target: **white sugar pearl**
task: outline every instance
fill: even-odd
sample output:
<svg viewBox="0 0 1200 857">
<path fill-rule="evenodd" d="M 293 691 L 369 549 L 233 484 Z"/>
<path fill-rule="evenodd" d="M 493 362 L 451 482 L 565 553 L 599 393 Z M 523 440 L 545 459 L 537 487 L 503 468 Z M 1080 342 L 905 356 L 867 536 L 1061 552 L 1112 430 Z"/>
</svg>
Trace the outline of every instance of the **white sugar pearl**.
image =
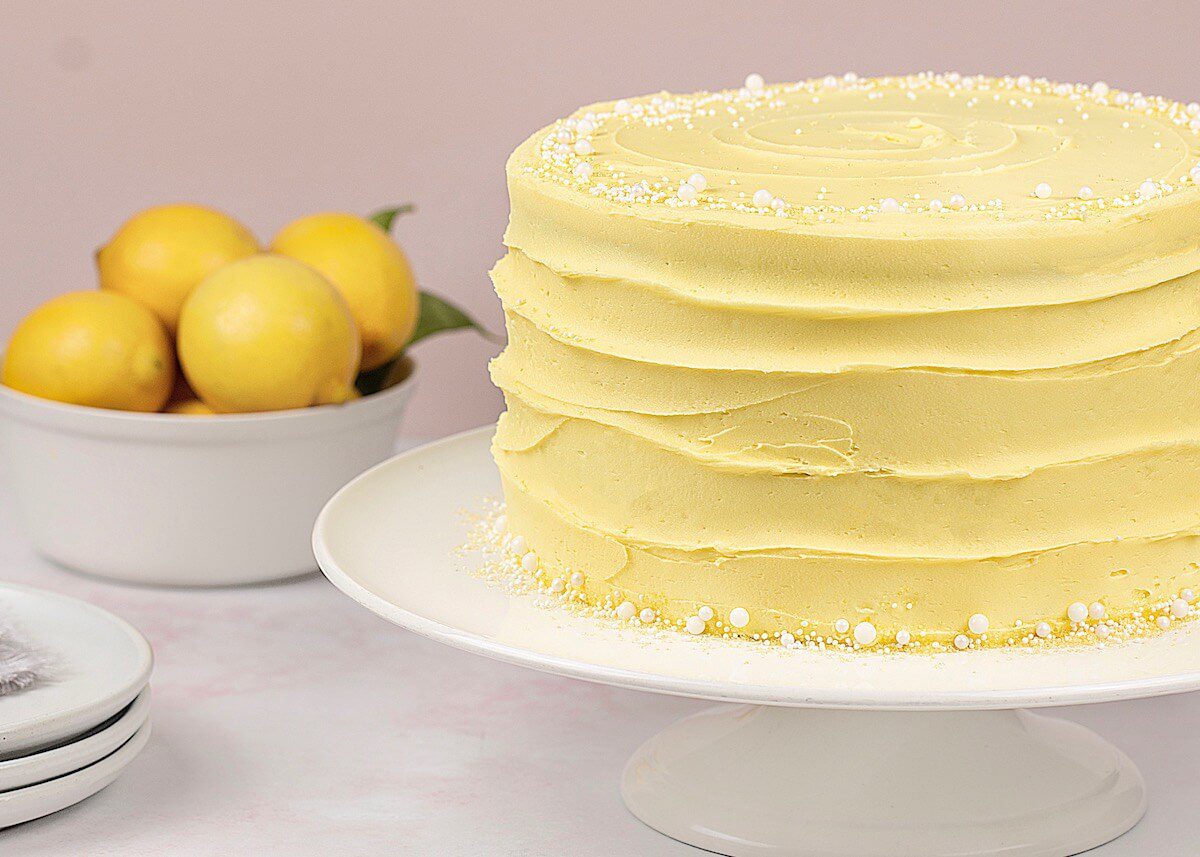
<svg viewBox="0 0 1200 857">
<path fill-rule="evenodd" d="M 768 207 L 774 197 L 769 190 L 763 189 L 759 189 L 754 194 L 752 200 L 754 205 L 758 207 Z"/>
<path fill-rule="evenodd" d="M 743 608 L 739 607 L 731 610 L 729 614 L 729 624 L 737 628 L 743 628 L 748 624 L 750 619 L 748 611 Z"/>
<path fill-rule="evenodd" d="M 584 575 L 579 572 L 573 572 L 569 580 L 571 586 L 574 588 L 578 588 L 582 587 L 585 581 Z"/>
<path fill-rule="evenodd" d="M 1146 198 L 1155 197 L 1158 193 L 1158 188 L 1154 181 L 1146 180 L 1139 186 L 1138 191 L 1139 197 Z"/>
<path fill-rule="evenodd" d="M 752 92 L 756 92 L 760 91 L 764 88 L 765 84 L 764 78 L 760 74 L 754 73 L 747 75 L 744 81 L 744 87 Z"/>
<path fill-rule="evenodd" d="M 681 201 L 686 202 L 694 201 L 697 197 L 697 191 L 695 187 L 687 182 L 681 183 L 677 192 L 677 196 Z"/>
<path fill-rule="evenodd" d="M 835 621 L 834 626 L 836 633 L 840 634 L 844 634 L 848 632 L 850 628 L 850 622 L 844 618 L 840 618 Z"/>
<path fill-rule="evenodd" d="M 1200 166 L 1194 166 L 1189 170 L 1189 174 L 1193 181 L 1197 181 L 1200 182 Z"/>
<path fill-rule="evenodd" d="M 1037 185 L 1034 190 L 1034 194 L 1037 198 L 1042 199 L 1049 198 L 1052 192 L 1051 186 L 1047 182 L 1042 182 Z"/>
<path fill-rule="evenodd" d="M 1145 109 L 1148 105 L 1148 101 L 1145 97 L 1138 95 L 1133 100 L 1132 106 L 1136 109 L 1141 110 Z"/>
<path fill-rule="evenodd" d="M 1123 91 L 1121 91 L 1116 94 L 1115 99 L 1116 104 L 1121 105 L 1127 104 L 1130 98 L 1129 94 Z"/>
<path fill-rule="evenodd" d="M 637 611 L 635 605 L 629 601 L 622 601 L 616 609 L 617 617 L 623 621 L 628 621 L 633 618 Z"/>
<path fill-rule="evenodd" d="M 1106 616 L 1106 608 L 1101 602 L 1093 602 L 1089 607 L 1089 617 L 1095 620 L 1102 619 Z"/>
<path fill-rule="evenodd" d="M 711 621 L 715 617 L 715 612 L 711 607 L 707 606 L 701 606 L 697 611 L 697 616 L 705 622 Z"/>
<path fill-rule="evenodd" d="M 574 169 L 574 174 L 578 177 L 584 180 L 589 180 L 593 172 L 593 168 L 591 164 L 586 162 L 580 162 Z"/>
<path fill-rule="evenodd" d="M 1098 624 L 1094 630 L 1096 636 L 1101 639 L 1107 638 L 1110 633 L 1110 628 L 1105 624 Z"/>
<path fill-rule="evenodd" d="M 886 213 L 896 213 L 902 210 L 900 204 L 895 198 L 888 197 L 881 200 L 879 207 L 881 212 Z"/>
<path fill-rule="evenodd" d="M 902 629 L 896 632 L 895 639 L 896 643 L 901 646 L 907 646 L 911 641 L 911 637 L 910 632 L 904 629 Z"/>
<path fill-rule="evenodd" d="M 1171 602 L 1170 608 L 1172 615 L 1176 618 L 1184 618 L 1189 615 L 1191 608 L 1187 602 L 1181 598 L 1177 598 Z"/>
<path fill-rule="evenodd" d="M 968 629 L 972 634 L 979 635 L 986 633 L 990 624 L 988 618 L 984 614 L 976 613 L 971 616 L 968 620 Z"/>
<path fill-rule="evenodd" d="M 650 608 L 644 608 L 639 615 L 640 621 L 645 624 L 650 624 L 654 622 L 655 618 L 655 612 Z"/>
<path fill-rule="evenodd" d="M 944 207 L 944 203 L 939 199 L 935 198 L 929 202 L 929 210 L 935 212 L 941 211 Z"/>
<path fill-rule="evenodd" d="M 959 634 L 954 639 L 954 645 L 956 649 L 963 650 L 967 649 L 970 644 L 970 640 L 965 634 Z"/>
<path fill-rule="evenodd" d="M 1156 625 L 1161 630 L 1167 630 L 1170 626 L 1171 622 L 1169 617 L 1165 616 L 1158 616 L 1156 619 Z"/>
<path fill-rule="evenodd" d="M 1067 615 L 1070 621 L 1077 623 L 1085 621 L 1088 615 L 1088 610 L 1087 605 L 1082 602 L 1074 602 L 1067 608 Z"/>
<path fill-rule="evenodd" d="M 786 203 L 780 198 L 777 197 L 772 199 L 771 204 L 771 208 L 777 211 L 782 209 L 786 207 Z"/>
<path fill-rule="evenodd" d="M 877 638 L 877 631 L 875 627 L 872 623 L 863 621 L 856 625 L 854 629 L 854 638 L 857 643 L 864 646 L 868 646 L 874 643 Z"/>
<path fill-rule="evenodd" d="M 1091 187 L 1087 186 L 1081 186 L 1077 194 L 1078 198 L 1086 200 L 1093 197 L 1094 193 Z"/>
<path fill-rule="evenodd" d="M 631 109 L 631 105 L 629 101 L 624 99 L 621 99 L 614 104 L 614 112 L 619 115 L 628 114 Z"/>
<path fill-rule="evenodd" d="M 844 74 L 843 76 L 843 80 L 848 83 L 852 83 L 858 80 L 858 76 L 855 72 L 851 71 Z"/>
<path fill-rule="evenodd" d="M 539 566 L 539 560 L 535 552 L 530 551 L 524 554 L 521 559 L 521 565 L 524 570 L 528 572 L 534 572 L 538 570 Z"/>
<path fill-rule="evenodd" d="M 965 197 L 959 193 L 955 193 L 950 196 L 948 202 L 950 208 L 954 210 L 960 210 L 965 207 L 966 203 Z"/>
<path fill-rule="evenodd" d="M 698 173 L 694 173 L 687 178 L 687 183 L 694 187 L 699 192 L 703 192 L 707 186 L 707 181 L 704 175 Z"/>
<path fill-rule="evenodd" d="M 1186 110 L 1189 115 L 1193 116 L 1200 115 L 1200 103 L 1195 102 L 1191 102 L 1186 106 Z"/>
<path fill-rule="evenodd" d="M 1193 590 L 1189 588 L 1186 588 L 1181 591 L 1180 596 L 1182 598 L 1190 603 L 1195 600 L 1195 594 Z"/>
<path fill-rule="evenodd" d="M 566 585 L 562 578 L 555 578 L 550 585 L 550 591 L 555 594 L 560 594 L 566 589 Z"/>
<path fill-rule="evenodd" d="M 1044 621 L 1037 623 L 1035 631 L 1036 636 L 1042 639 L 1045 639 L 1050 637 L 1052 633 L 1052 628 L 1049 623 Z"/>
<path fill-rule="evenodd" d="M 558 143 L 567 144 L 571 142 L 573 138 L 572 132 L 566 128 L 560 128 L 556 133 L 555 138 Z"/>
<path fill-rule="evenodd" d="M 494 531 L 497 533 L 503 533 L 507 530 L 508 520 L 504 514 L 495 519 L 493 526 Z"/>
<path fill-rule="evenodd" d="M 1017 78 L 1016 82 L 1018 87 L 1025 88 L 1029 86 L 1032 82 L 1030 76 L 1026 75 L 1022 75 Z"/>
<path fill-rule="evenodd" d="M 527 543 L 524 537 L 518 534 L 513 537 L 509 545 L 514 554 L 524 554 L 527 548 Z"/>
<path fill-rule="evenodd" d="M 591 142 L 585 139 L 581 139 L 576 142 L 574 146 L 574 150 L 578 155 L 585 156 L 592 154 L 594 152 L 594 148 Z"/>
<path fill-rule="evenodd" d="M 594 132 L 595 128 L 593 123 L 587 119 L 582 119 L 576 127 L 577 133 L 584 136 L 590 135 Z"/>
<path fill-rule="evenodd" d="M 688 633 L 695 635 L 702 634 L 706 628 L 705 622 L 697 616 L 691 616 L 686 620 L 685 627 Z"/>
<path fill-rule="evenodd" d="M 787 631 L 783 631 L 780 636 L 780 643 L 784 646 L 793 646 L 796 640 L 794 635 Z"/>
<path fill-rule="evenodd" d="M 1103 97 L 1107 95 L 1110 89 L 1107 83 L 1103 81 L 1096 81 L 1091 88 L 1092 92 L 1099 97 Z"/>
<path fill-rule="evenodd" d="M 838 86 L 840 81 L 835 75 L 826 75 L 822 81 L 822 85 L 826 88 L 833 88 Z"/>
</svg>

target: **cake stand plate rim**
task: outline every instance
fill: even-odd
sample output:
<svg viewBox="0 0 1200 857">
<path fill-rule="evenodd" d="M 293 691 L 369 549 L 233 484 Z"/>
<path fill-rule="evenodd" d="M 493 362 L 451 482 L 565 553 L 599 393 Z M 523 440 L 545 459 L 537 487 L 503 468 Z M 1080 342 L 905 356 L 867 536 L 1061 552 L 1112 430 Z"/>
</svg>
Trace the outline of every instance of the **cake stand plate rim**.
<svg viewBox="0 0 1200 857">
<path fill-rule="evenodd" d="M 488 452 L 493 423 L 410 449 L 365 472 L 339 491 L 322 510 L 313 532 L 313 549 L 322 572 L 341 591 L 371 611 L 406 630 L 465 651 L 549 673 L 632 689 L 726 702 L 817 708 L 896 710 L 988 710 L 1098 703 L 1200 690 L 1200 631 L 1196 623 L 1149 640 L 1109 646 L 1038 651 L 987 650 L 931 655 L 862 655 L 785 651 L 778 647 L 648 631 L 534 604 L 536 596 L 512 594 L 469 574 L 469 561 L 453 555 L 466 538 L 465 513 L 498 494 L 498 478 Z M 988 678 L 999 670 L 1027 683 L 1017 686 Z M 1062 676 L 1070 681 L 1026 679 L 1033 676 Z"/>
</svg>

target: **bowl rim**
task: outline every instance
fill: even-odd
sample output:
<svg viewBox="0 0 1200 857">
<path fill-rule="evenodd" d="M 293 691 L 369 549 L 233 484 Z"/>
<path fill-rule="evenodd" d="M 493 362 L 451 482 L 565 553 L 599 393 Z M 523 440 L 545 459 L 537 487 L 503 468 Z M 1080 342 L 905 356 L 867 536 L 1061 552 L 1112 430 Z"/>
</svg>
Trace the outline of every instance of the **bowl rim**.
<svg viewBox="0 0 1200 857">
<path fill-rule="evenodd" d="M 217 414 L 199 416 L 158 412 L 127 411 L 65 403 L 28 394 L 0 383 L 0 400 L 7 399 L 18 407 L 42 412 L 46 416 L 60 416 L 68 418 L 94 420 L 98 423 L 150 425 L 154 424 L 185 425 L 247 425 L 296 422 L 332 412 L 347 413 L 408 395 L 415 382 L 418 364 L 410 355 L 402 354 L 398 359 L 407 361 L 409 368 L 406 376 L 402 381 L 383 390 L 335 405 L 320 405 L 294 409 L 247 413 Z"/>
</svg>

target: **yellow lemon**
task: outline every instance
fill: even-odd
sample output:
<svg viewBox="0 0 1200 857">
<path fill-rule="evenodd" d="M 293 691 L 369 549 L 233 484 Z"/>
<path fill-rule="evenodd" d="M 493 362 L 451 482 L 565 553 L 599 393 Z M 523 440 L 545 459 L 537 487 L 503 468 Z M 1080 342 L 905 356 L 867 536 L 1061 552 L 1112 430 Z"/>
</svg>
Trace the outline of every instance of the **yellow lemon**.
<svg viewBox="0 0 1200 857">
<path fill-rule="evenodd" d="M 171 414 L 189 416 L 212 416 L 216 414 L 216 411 L 198 399 L 186 399 L 173 403 L 169 403 L 164 412 Z"/>
<path fill-rule="evenodd" d="M 191 291 L 208 275 L 226 264 L 258 253 L 260 249 L 255 238 L 244 226 L 223 213 L 197 205 L 175 204 L 151 208 L 137 214 L 120 227 L 109 243 L 97 252 L 100 288 L 128 295 L 151 309 L 173 334 L 176 329 L 181 308 Z"/>
<path fill-rule="evenodd" d="M 190 416 L 210 416 L 216 413 L 212 408 L 202 402 L 187 382 L 182 373 L 177 373 L 174 388 L 163 410 L 165 413 Z"/>
<path fill-rule="evenodd" d="M 262 255 L 232 263 L 211 275 L 192 292 L 181 313 L 178 336 L 179 359 L 190 384 L 205 404 L 221 413 L 272 411 L 343 402 L 352 399 L 360 352 L 359 335 L 345 300 L 325 278 L 300 262 L 280 256 Z"/>
<path fill-rule="evenodd" d="M 323 274 L 344 296 L 359 327 L 363 346 L 362 369 L 366 371 L 379 367 L 395 357 L 407 344 L 417 324 L 419 305 L 417 288 L 407 259 L 398 245 L 375 223 L 349 213 L 322 213 L 296 220 L 282 229 L 271 244 L 272 252 L 298 259 Z"/>
<path fill-rule="evenodd" d="M 170 394 L 175 373 L 175 363 L 169 339 L 160 321 L 147 308 L 122 295 L 91 291 L 67 294 L 51 300 L 30 314 L 18 327 L 10 343 L 0 378 L 6 386 L 35 396 L 78 405 L 121 410 L 151 412 L 160 410 Z"/>
</svg>

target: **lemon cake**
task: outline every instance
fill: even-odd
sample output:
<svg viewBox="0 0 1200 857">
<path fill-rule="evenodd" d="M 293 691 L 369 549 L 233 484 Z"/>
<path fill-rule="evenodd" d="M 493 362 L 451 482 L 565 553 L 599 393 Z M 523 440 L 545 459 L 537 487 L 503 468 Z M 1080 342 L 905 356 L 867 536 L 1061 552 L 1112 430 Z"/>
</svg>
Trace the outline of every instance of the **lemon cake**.
<svg viewBox="0 0 1200 857">
<path fill-rule="evenodd" d="M 491 366 L 507 404 L 492 446 L 504 487 L 508 547 L 531 576 L 573 600 L 630 621 L 798 646 L 951 648 L 1128 638 L 1190 618 L 1200 550 L 1200 107 L 1091 84 L 925 73 L 869 79 L 849 75 L 773 86 L 752 74 L 740 90 L 646 96 L 588 106 L 531 136 L 506 166 L 512 208 L 504 256 L 491 273 L 506 314 L 509 345 Z"/>
</svg>

